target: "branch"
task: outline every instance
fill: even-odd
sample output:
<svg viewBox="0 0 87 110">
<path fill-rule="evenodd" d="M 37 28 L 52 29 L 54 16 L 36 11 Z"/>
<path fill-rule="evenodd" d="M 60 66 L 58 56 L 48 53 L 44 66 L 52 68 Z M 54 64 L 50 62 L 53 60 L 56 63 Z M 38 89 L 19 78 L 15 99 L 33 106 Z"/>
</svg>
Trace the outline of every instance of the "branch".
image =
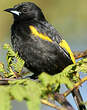
<svg viewBox="0 0 87 110">
<path fill-rule="evenodd" d="M 0 76 L 0 85 L 9 85 L 8 81 L 12 81 L 17 80 L 22 78 L 4 78 Z"/>
<path fill-rule="evenodd" d="M 86 108 L 84 104 L 83 105 L 83 100 L 80 93 L 78 89 L 80 85 L 86 81 L 87 81 L 87 76 L 83 78 L 78 82 L 74 85 L 74 87 L 68 90 L 63 94 L 65 97 L 72 92 L 72 93 L 75 97 L 74 98 L 76 102 L 77 106 L 79 110 L 86 110 Z"/>
<path fill-rule="evenodd" d="M 68 90 L 63 94 L 65 97 L 72 92 L 73 93 L 75 94 L 77 107 L 81 110 L 86 110 L 86 108 L 84 104 L 83 105 L 83 101 L 79 91 L 78 90 L 79 86 L 84 82 L 87 81 L 87 76 L 81 79 L 81 80 L 74 85 L 74 87 Z"/>
<path fill-rule="evenodd" d="M 84 58 L 82 57 L 87 57 L 87 50 L 83 51 L 79 52 L 81 51 L 77 51 L 73 52 L 75 59 Z"/>
<path fill-rule="evenodd" d="M 54 95 L 54 99 L 61 104 L 62 104 L 63 107 L 67 109 L 65 110 L 74 110 L 74 109 L 71 104 L 67 101 L 63 94 L 58 94 L 57 91 Z"/>
<path fill-rule="evenodd" d="M 65 97 L 69 94 L 75 89 L 79 88 L 80 85 L 86 81 L 87 81 L 87 76 L 83 78 L 78 82 L 74 85 L 74 87 L 68 90 L 63 94 Z"/>
<path fill-rule="evenodd" d="M 56 109 L 57 110 L 74 110 L 74 109 L 71 104 L 67 101 L 65 97 L 69 94 L 74 90 L 79 88 L 80 85 L 86 81 L 87 81 L 87 76 L 83 78 L 78 82 L 74 85 L 74 87 L 68 90 L 63 94 L 61 94 L 55 93 L 54 95 L 54 99 L 62 105 L 64 105 L 62 107 L 56 106 L 56 105 L 49 102 L 43 99 L 41 99 L 41 103 L 42 103 Z M 0 85 L 7 85 L 9 80 L 11 81 L 21 79 L 19 78 L 11 78 L 13 79 L 9 78 L 4 78 L 0 77 Z"/>
<path fill-rule="evenodd" d="M 46 100 L 42 99 L 41 98 L 41 103 L 49 106 L 56 109 L 57 110 L 68 110 L 66 108 L 57 106 L 54 104 L 53 104 Z"/>
</svg>

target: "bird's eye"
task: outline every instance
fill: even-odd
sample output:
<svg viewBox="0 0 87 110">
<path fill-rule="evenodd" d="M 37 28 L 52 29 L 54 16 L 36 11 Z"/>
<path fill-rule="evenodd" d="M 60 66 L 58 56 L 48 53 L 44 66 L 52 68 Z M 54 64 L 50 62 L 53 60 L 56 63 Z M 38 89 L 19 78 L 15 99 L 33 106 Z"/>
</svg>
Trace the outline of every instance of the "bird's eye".
<svg viewBox="0 0 87 110">
<path fill-rule="evenodd" d="M 27 9 L 25 8 L 23 8 L 22 12 L 26 13 L 27 11 Z"/>
</svg>

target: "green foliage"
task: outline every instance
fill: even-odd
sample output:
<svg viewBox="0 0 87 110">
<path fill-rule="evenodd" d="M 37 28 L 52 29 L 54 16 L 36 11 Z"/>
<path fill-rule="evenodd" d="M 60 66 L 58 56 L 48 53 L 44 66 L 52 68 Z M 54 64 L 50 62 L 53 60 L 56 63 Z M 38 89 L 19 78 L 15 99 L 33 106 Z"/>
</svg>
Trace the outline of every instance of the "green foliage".
<svg viewBox="0 0 87 110">
<path fill-rule="evenodd" d="M 21 80 L 12 81 L 14 82 L 10 81 L 9 84 L 10 84 L 9 88 L 10 86 L 9 92 L 12 98 L 13 97 L 15 100 L 20 101 L 21 101 L 25 100 L 27 103 L 29 110 L 39 110 L 40 102 L 41 89 L 40 89 L 39 85 L 35 82 L 31 81 L 33 80 L 19 79 Z"/>
<path fill-rule="evenodd" d="M 5 73 L 4 64 L 2 63 L 0 63 L 0 72 L 3 73 L 1 72 Z"/>
<path fill-rule="evenodd" d="M 83 59 L 77 62 L 76 67 L 76 71 L 80 72 L 87 73 L 87 58 Z"/>
<path fill-rule="evenodd" d="M 11 109 L 10 100 L 10 96 L 8 90 L 9 92 L 9 88 L 8 87 L 0 86 L 0 110 L 10 110 Z"/>
<path fill-rule="evenodd" d="M 9 74 L 7 74 L 8 78 L 10 76 L 15 76 L 14 71 L 18 73 L 17 74 L 21 75 L 20 74 L 20 73 L 24 65 L 24 60 L 23 60 L 19 57 L 17 52 L 15 53 L 12 49 L 9 44 L 5 44 L 4 47 L 4 48 L 8 50 L 7 56 L 7 60 L 8 66 Z"/>
<path fill-rule="evenodd" d="M 67 67 L 60 73 L 53 76 L 51 76 L 46 73 L 41 73 L 41 74 L 38 79 L 39 80 L 34 81 L 30 79 L 17 79 L 15 78 L 16 76 L 17 75 L 21 75 L 21 71 L 24 65 L 24 61 L 18 56 L 18 53 L 15 53 L 12 49 L 7 43 L 6 45 L 5 43 L 4 48 L 8 50 L 7 57 L 7 62 L 8 66 L 6 70 L 4 67 L 4 64 L 2 63 L 0 63 L 0 73 L 3 73 L 3 77 L 6 78 L 10 77 L 9 78 L 8 85 L 4 86 L 6 85 L 1 86 L 3 85 L 0 86 L 0 110 L 11 110 L 11 104 L 10 104 L 12 99 L 14 100 L 21 101 L 25 100 L 27 104 L 29 110 L 40 110 L 40 100 L 41 98 L 48 99 L 48 95 L 50 94 L 50 97 L 53 98 L 53 93 L 57 91 L 58 92 L 59 92 L 61 83 L 62 84 L 65 84 L 68 88 L 72 88 L 74 86 L 75 82 L 77 82 L 79 78 L 77 73 L 80 72 L 86 72 L 87 74 L 87 58 L 83 59 L 79 61 L 75 64 L 73 64 Z M 15 71 L 16 73 L 16 75 L 15 76 Z"/>
</svg>

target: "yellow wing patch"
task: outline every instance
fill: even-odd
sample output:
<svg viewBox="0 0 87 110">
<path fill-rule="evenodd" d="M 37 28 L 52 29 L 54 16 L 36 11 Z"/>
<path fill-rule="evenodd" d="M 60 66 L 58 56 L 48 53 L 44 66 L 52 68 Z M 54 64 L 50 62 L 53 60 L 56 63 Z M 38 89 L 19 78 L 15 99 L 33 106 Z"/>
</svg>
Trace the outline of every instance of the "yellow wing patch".
<svg viewBox="0 0 87 110">
<path fill-rule="evenodd" d="M 30 25 L 29 27 L 32 33 L 35 37 L 38 37 L 44 40 L 51 42 L 53 42 L 49 37 L 43 34 L 38 32 L 34 26 Z M 75 59 L 73 54 L 69 46 L 65 40 L 63 40 L 58 44 L 63 48 L 65 48 L 68 53 L 69 53 L 71 58 L 73 62 L 74 63 L 75 63 Z"/>
<path fill-rule="evenodd" d="M 63 48 L 69 53 L 71 58 L 74 64 L 75 62 L 75 58 L 69 46 L 65 40 L 63 40 L 58 44 Z"/>
<path fill-rule="evenodd" d="M 49 37 L 43 34 L 38 32 L 35 27 L 31 25 L 32 26 L 29 26 L 30 29 L 32 33 L 35 37 L 38 37 L 44 40 L 51 42 L 53 42 Z"/>
</svg>

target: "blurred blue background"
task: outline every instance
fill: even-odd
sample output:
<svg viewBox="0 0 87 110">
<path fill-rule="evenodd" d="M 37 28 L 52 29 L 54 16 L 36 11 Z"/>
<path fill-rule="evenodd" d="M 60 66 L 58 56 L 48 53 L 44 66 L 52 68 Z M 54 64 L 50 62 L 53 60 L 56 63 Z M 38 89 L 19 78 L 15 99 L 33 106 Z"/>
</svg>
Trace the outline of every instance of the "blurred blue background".
<svg viewBox="0 0 87 110">
<path fill-rule="evenodd" d="M 0 61 L 2 61 L 6 63 L 5 57 L 5 53 L 6 53 L 2 48 L 3 44 L 6 43 L 10 43 L 10 27 L 13 21 L 12 16 L 12 15 L 5 12 L 3 10 L 7 8 L 13 7 L 15 4 L 27 1 L 30 1 L 35 3 L 41 8 L 44 13 L 44 14 L 49 22 L 50 23 L 61 33 L 64 38 L 69 44 L 72 50 L 73 51 L 77 50 L 81 51 L 87 49 L 87 0 L 52 0 L 0 0 Z M 20 103 L 20 102 L 13 101 L 12 103 L 13 107 L 13 110 L 27 110 L 27 108 L 25 104 L 25 102 Z M 84 83 L 80 88 L 84 101 L 87 101 L 87 83 Z M 75 109 L 76 110 L 77 110 L 76 106 L 71 95 L 70 95 L 67 97 Z M 46 106 L 42 105 L 41 110 L 54 110 Z M 63 85 L 61 89 L 61 92 L 63 92 L 67 89 Z M 81 74 L 81 77 L 83 77 L 86 75 Z"/>
</svg>

